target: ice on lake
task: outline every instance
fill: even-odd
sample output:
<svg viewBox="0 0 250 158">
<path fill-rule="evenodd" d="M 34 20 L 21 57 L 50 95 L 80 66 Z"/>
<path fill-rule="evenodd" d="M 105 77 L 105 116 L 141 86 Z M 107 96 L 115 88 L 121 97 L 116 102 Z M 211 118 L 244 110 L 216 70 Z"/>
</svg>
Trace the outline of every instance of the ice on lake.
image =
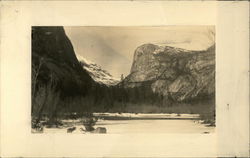
<svg viewBox="0 0 250 158">
<path fill-rule="evenodd" d="M 119 117 L 119 120 L 111 120 L 99 119 L 95 126 L 96 127 L 105 127 L 107 130 L 107 134 L 99 134 L 85 133 L 84 135 L 80 129 L 84 127 L 79 120 L 62 120 L 65 122 L 69 123 L 71 127 L 75 126 L 76 130 L 71 133 L 67 133 L 67 127 L 61 128 L 45 128 L 44 132 L 55 138 L 57 146 L 60 151 L 60 155 L 64 156 L 73 152 L 75 157 L 80 157 L 83 149 L 86 157 L 183 157 L 187 156 L 194 157 L 217 157 L 216 148 L 216 135 L 214 127 L 209 127 L 199 122 L 197 115 L 183 114 L 179 115 L 175 114 L 120 114 L 114 113 L 112 114 L 95 114 L 100 116 L 112 116 Z M 70 148 L 61 146 L 63 139 L 61 138 L 67 138 L 67 144 L 74 144 Z M 93 147 L 93 150 L 89 150 L 89 146 Z M 67 150 L 63 149 L 67 148 Z"/>
<path fill-rule="evenodd" d="M 168 133 L 201 133 L 206 134 L 214 132 L 214 127 L 210 127 L 204 124 L 201 124 L 198 119 L 198 115 L 194 114 L 137 114 L 125 113 L 121 114 L 115 113 L 96 113 L 94 114 L 100 118 L 113 118 L 108 120 L 104 119 L 99 119 L 94 127 L 105 127 L 108 134 L 127 134 L 146 133 L 144 134 L 155 133 L 161 134 Z M 79 120 L 63 120 L 63 122 L 66 122 L 77 128 L 71 133 L 76 133 L 80 134 L 84 132 L 79 129 L 84 127 Z M 66 133 L 68 127 L 63 127 L 61 128 L 45 128 L 43 133 Z M 120 119 L 114 119 L 118 117 Z"/>
</svg>

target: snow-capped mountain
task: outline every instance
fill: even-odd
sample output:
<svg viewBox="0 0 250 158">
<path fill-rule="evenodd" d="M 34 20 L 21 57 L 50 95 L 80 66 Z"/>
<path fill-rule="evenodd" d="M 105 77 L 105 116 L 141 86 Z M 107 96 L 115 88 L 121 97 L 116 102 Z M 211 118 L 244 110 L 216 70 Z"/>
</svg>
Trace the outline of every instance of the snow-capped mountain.
<svg viewBox="0 0 250 158">
<path fill-rule="evenodd" d="M 105 70 L 101 68 L 102 67 L 93 62 L 86 59 L 79 55 L 77 55 L 77 57 L 79 61 L 82 65 L 82 66 L 89 74 L 93 80 L 101 84 L 104 84 L 109 86 L 114 85 L 115 85 L 121 81 L 119 79 L 114 77 L 109 73 Z"/>
</svg>

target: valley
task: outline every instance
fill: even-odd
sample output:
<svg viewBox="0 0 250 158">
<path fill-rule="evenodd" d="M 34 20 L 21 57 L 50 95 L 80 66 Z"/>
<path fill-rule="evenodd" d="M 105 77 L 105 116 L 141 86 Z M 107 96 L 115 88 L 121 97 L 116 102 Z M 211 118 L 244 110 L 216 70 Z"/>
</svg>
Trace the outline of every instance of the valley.
<svg viewBox="0 0 250 158">
<path fill-rule="evenodd" d="M 181 120 L 174 118 L 163 120 L 159 117 L 150 120 L 132 117 L 128 118 L 117 116 L 110 116 L 103 119 L 109 128 L 112 132 L 112 128 L 134 128 L 140 124 L 149 124 L 145 127 L 142 127 L 142 132 L 147 131 L 148 127 L 154 124 L 158 124 L 162 132 L 172 131 L 171 128 L 167 130 L 172 121 L 178 124 L 189 124 L 191 128 L 211 126 L 215 126 L 215 44 L 201 51 L 195 51 L 182 49 L 169 46 L 159 46 L 155 44 L 148 43 L 137 47 L 134 53 L 130 74 L 119 79 L 114 77 L 106 70 L 96 63 L 88 61 L 86 57 L 80 56 L 74 51 L 74 47 L 65 33 L 63 27 L 32 27 L 32 107 L 31 111 L 32 117 L 32 128 L 42 130 L 51 129 L 63 127 L 65 123 L 63 120 L 72 118 L 80 120 L 87 130 L 93 130 L 100 122 L 101 116 L 94 116 L 95 113 L 115 113 L 122 114 L 127 113 L 136 114 L 140 113 L 149 114 L 165 113 L 170 115 L 175 114 L 182 116 L 186 114 L 191 115 L 198 115 L 199 125 L 191 123 L 193 119 Z M 112 121 L 117 121 L 118 126 L 111 126 Z M 127 126 L 121 123 L 128 120 Z M 75 127 L 71 130 L 79 129 Z"/>
</svg>

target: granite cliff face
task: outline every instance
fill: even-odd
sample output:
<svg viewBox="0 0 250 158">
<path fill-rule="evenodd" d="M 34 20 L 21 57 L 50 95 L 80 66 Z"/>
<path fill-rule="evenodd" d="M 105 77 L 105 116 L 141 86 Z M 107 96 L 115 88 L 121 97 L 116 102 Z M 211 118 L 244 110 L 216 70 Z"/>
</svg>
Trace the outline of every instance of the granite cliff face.
<svg viewBox="0 0 250 158">
<path fill-rule="evenodd" d="M 140 87 L 145 83 L 149 83 L 153 92 L 176 101 L 182 101 L 191 99 L 195 98 L 199 96 L 210 96 L 214 95 L 215 91 L 215 44 L 206 50 L 202 51 L 192 51 L 166 46 L 160 46 L 152 44 L 145 44 L 140 46 L 135 50 L 133 63 L 130 74 L 123 80 L 122 84 L 126 87 Z"/>
<path fill-rule="evenodd" d="M 85 95 L 93 82 L 93 81 L 89 75 L 81 66 L 77 59 L 72 45 L 70 41 L 66 35 L 63 27 L 32 27 L 32 83 L 37 87 L 48 84 L 49 82 L 56 86 L 57 91 L 59 91 L 64 97 L 68 97 L 78 95 Z"/>
</svg>

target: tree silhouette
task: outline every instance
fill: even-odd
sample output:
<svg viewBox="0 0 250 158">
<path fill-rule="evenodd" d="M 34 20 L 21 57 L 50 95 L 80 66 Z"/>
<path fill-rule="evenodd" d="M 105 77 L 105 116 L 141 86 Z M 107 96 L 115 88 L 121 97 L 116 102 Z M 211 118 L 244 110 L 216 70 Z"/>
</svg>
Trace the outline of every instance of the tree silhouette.
<svg viewBox="0 0 250 158">
<path fill-rule="evenodd" d="M 124 77 L 122 73 L 121 75 L 121 81 L 125 80 L 124 79 Z"/>
</svg>

